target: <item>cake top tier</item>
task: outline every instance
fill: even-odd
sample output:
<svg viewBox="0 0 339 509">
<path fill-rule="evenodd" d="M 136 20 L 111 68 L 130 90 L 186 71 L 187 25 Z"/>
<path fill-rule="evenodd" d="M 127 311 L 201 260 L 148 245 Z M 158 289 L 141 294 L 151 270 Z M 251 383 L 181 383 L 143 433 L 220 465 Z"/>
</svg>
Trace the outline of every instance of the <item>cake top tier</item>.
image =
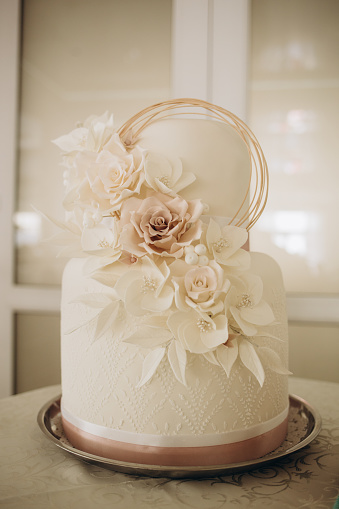
<svg viewBox="0 0 339 509">
<path fill-rule="evenodd" d="M 142 132 L 137 141 L 139 145 L 154 154 L 160 154 L 172 161 L 179 159 L 185 172 L 192 172 L 197 179 L 179 193 L 187 200 L 191 200 L 199 196 L 203 203 L 208 204 L 208 214 L 214 216 L 221 216 L 231 218 L 235 217 L 239 219 L 246 214 L 250 204 L 249 185 L 251 178 L 251 162 L 247 147 L 237 132 L 231 127 L 219 121 L 198 119 L 184 119 L 170 118 L 156 121 L 146 127 Z"/>
<path fill-rule="evenodd" d="M 118 131 L 122 139 L 128 142 L 132 140 L 151 153 L 159 153 L 170 159 L 180 158 L 183 170 L 195 174 L 196 180 L 180 193 L 188 200 L 198 196 L 208 205 L 209 215 L 227 217 L 230 224 L 246 227 L 248 231 L 259 218 L 266 204 L 268 189 L 268 177 L 267 164 L 259 143 L 247 125 L 235 115 L 225 109 L 205 101 L 194 99 L 175 99 L 153 105 L 139 112 L 126 122 Z"/>
<path fill-rule="evenodd" d="M 140 111 L 117 130 L 113 124 L 113 117 L 106 114 L 100 117 L 89 117 L 86 122 L 67 135 L 61 137 L 54 142 L 63 150 L 63 165 L 67 168 L 64 173 L 66 189 L 64 208 L 85 228 L 101 223 L 108 217 L 120 218 L 123 212 L 130 217 L 131 198 L 144 200 L 152 195 L 156 200 L 183 199 L 195 218 L 199 200 L 201 210 L 198 215 L 220 216 L 227 219 L 227 224 L 245 227 L 248 231 L 260 216 L 266 203 L 268 175 L 266 162 L 257 140 L 245 123 L 228 111 L 203 101 L 191 99 L 180 99 L 157 104 Z"/>
</svg>

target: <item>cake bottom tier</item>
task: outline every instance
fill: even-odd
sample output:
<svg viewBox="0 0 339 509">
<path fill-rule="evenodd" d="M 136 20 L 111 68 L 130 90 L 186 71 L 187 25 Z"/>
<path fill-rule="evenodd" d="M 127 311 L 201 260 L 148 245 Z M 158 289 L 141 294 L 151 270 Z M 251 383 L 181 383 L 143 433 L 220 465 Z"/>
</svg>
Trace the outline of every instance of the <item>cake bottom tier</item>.
<svg viewBox="0 0 339 509">
<path fill-rule="evenodd" d="M 62 413 L 62 421 L 65 434 L 73 446 L 82 451 L 102 457 L 118 461 L 148 465 L 171 466 L 208 466 L 233 464 L 260 458 L 279 447 L 287 435 L 288 415 L 288 409 L 269 421 L 257 425 L 245 430 L 213 435 L 182 435 L 178 437 L 173 437 L 125 432 L 90 423 L 74 417 L 63 408 Z"/>
</svg>

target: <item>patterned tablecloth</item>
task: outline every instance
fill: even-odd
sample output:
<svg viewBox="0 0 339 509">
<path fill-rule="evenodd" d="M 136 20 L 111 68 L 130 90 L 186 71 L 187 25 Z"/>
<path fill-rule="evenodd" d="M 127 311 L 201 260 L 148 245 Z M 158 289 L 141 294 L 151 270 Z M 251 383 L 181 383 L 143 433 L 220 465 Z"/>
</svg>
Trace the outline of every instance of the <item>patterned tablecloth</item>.
<svg viewBox="0 0 339 509">
<path fill-rule="evenodd" d="M 163 478 L 138 477 L 111 471 L 86 463 L 54 445 L 41 431 L 37 424 L 37 414 L 43 404 L 60 393 L 60 386 L 48 387 L 0 400 L 0 507 L 22 509 L 45 509 L 49 508 L 76 509 L 108 508 L 127 509 L 133 508 L 140 509 L 190 508 L 199 509 L 238 508 L 242 507 L 283 509 L 298 508 L 333 508 L 339 495 L 339 384 L 290 378 L 290 392 L 302 397 L 319 410 L 323 421 L 322 430 L 314 441 L 303 449 L 270 465 L 253 470 L 209 479 L 191 480 L 171 480 Z"/>
</svg>

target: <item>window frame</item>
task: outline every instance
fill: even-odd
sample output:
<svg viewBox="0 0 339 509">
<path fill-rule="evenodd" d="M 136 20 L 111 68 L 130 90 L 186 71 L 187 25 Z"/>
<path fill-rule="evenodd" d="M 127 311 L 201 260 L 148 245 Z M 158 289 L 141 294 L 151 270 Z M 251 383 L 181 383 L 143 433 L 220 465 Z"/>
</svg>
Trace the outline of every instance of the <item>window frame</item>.
<svg viewBox="0 0 339 509">
<path fill-rule="evenodd" d="M 250 0 L 173 0 L 172 33 L 172 97 L 198 97 L 229 109 L 246 121 L 247 116 L 249 43 L 250 37 Z M 60 312 L 60 289 L 15 284 L 14 279 L 15 270 L 13 217 L 15 206 L 18 139 L 17 130 L 19 111 L 21 19 L 22 13 L 20 0 L 0 0 L 0 51 L 3 75 L 0 85 L 0 106 L 3 113 L 0 119 L 1 138 L 0 157 L 0 226 L 2 245 L 0 252 L 0 313 L 1 333 L 0 398 L 13 394 L 15 369 L 15 341 L 14 318 L 17 312 Z M 288 317 L 295 322 L 337 323 L 339 315 L 339 296 L 327 295 L 291 294 L 287 296 Z M 237 47 L 237 59 L 233 53 L 233 47 Z"/>
</svg>

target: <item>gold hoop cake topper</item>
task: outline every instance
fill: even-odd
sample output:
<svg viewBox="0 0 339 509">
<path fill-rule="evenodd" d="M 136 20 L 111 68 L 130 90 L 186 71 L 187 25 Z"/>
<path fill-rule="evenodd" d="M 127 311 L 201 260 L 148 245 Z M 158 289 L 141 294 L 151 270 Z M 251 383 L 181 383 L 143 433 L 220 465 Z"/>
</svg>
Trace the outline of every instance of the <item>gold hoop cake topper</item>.
<svg viewBox="0 0 339 509">
<path fill-rule="evenodd" d="M 259 143 L 256 137 L 247 125 L 238 117 L 229 111 L 206 101 L 189 98 L 184 98 L 180 99 L 175 99 L 157 103 L 142 110 L 123 124 L 118 131 L 121 138 L 126 140 L 131 133 L 134 140 L 138 137 L 146 127 L 158 120 L 162 120 L 175 116 L 180 116 L 189 114 L 194 115 L 208 117 L 224 123 L 236 131 L 246 145 L 250 159 L 250 177 L 247 189 L 244 197 L 239 207 L 229 223 L 230 225 L 236 220 L 235 226 L 241 226 L 247 223 L 246 230 L 249 231 L 257 221 L 261 215 L 266 205 L 268 193 L 268 183 L 269 179 L 268 172 L 267 163 Z M 245 201 L 249 198 L 251 189 L 254 194 L 249 201 L 249 205 L 242 214 L 240 218 L 238 216 L 244 205 Z M 191 111 L 194 108 L 202 108 L 204 112 Z"/>
</svg>

